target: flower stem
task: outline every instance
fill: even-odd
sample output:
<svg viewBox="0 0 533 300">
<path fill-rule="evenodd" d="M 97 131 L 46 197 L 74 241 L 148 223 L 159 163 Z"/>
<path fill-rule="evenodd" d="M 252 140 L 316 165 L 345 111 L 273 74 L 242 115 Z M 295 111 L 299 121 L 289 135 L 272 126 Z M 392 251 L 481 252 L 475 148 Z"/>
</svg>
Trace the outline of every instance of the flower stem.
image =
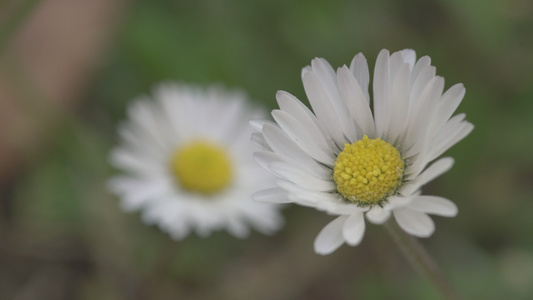
<svg viewBox="0 0 533 300">
<path fill-rule="evenodd" d="M 440 293 L 444 299 L 462 299 L 447 279 L 443 275 L 440 270 L 422 245 L 418 241 L 417 239 L 403 231 L 391 218 L 385 223 L 385 227 L 396 243 L 412 265 L 423 277 L 428 279 L 432 284 Z"/>
</svg>

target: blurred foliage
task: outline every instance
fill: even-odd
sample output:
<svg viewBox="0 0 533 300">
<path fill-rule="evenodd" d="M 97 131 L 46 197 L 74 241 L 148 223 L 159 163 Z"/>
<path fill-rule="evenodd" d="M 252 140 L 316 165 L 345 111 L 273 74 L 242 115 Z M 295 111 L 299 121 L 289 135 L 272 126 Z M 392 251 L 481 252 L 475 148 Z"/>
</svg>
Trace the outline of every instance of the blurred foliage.
<svg viewBox="0 0 533 300">
<path fill-rule="evenodd" d="M 285 210 L 287 226 L 273 238 L 254 234 L 248 240 L 237 240 L 224 233 L 215 233 L 208 239 L 191 236 L 178 244 L 154 227 L 145 226 L 137 213 L 122 213 L 115 197 L 106 192 L 105 181 L 114 172 L 106 164 L 108 151 L 115 142 L 115 125 L 124 117 L 127 104 L 138 95 L 146 94 L 158 82 L 168 80 L 207 84 L 215 82 L 246 90 L 256 103 L 270 109 L 275 108 L 275 90 L 287 90 L 306 102 L 299 71 L 316 56 L 325 57 L 335 68 L 348 63 L 356 53 L 363 52 L 372 66 L 379 49 L 414 48 L 419 56 L 430 55 L 439 75 L 446 77 L 448 87 L 458 82 L 464 83 L 468 93 L 459 108 L 476 127 L 471 135 L 448 152 L 457 160 L 452 170 L 426 187 L 423 193 L 441 195 L 451 199 L 459 206 L 459 216 L 453 219 L 436 218 L 437 230 L 431 238 L 423 241 L 449 278 L 468 299 L 529 299 L 533 297 L 533 227 L 531 222 L 533 185 L 533 141 L 531 137 L 533 104 L 533 3 L 527 0 L 451 1 L 438 0 L 318 1 L 156 1 L 141 0 L 130 2 L 103 63 L 84 94 L 84 105 L 73 118 L 65 119 L 64 126 L 54 132 L 53 139 L 3 193 L 7 202 L 2 224 L 3 238 L 0 253 L 0 298 L 8 300 L 24 288 L 47 287 L 42 299 L 225 299 L 434 299 L 438 297 L 428 282 L 413 271 L 380 227 L 369 225 L 363 243 L 355 248 L 344 246 L 332 255 L 322 257 L 313 253 L 312 242 L 317 233 L 332 218 L 310 209 L 292 206 Z"/>
</svg>

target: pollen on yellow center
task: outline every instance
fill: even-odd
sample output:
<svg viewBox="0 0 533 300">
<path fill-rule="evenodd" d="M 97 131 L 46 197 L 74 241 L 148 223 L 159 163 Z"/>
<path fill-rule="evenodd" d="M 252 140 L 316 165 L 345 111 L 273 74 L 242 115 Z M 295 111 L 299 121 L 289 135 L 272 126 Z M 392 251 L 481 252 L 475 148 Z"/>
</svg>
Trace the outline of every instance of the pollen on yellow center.
<svg viewBox="0 0 533 300">
<path fill-rule="evenodd" d="M 231 182 L 233 175 L 231 162 L 225 150 L 216 144 L 203 141 L 193 141 L 177 149 L 173 154 L 170 161 L 172 172 L 181 186 L 185 189 L 194 192 L 204 194 L 212 194 L 220 191 L 227 187 Z"/>
<path fill-rule="evenodd" d="M 337 185 L 337 190 L 348 200 L 354 202 L 360 206 L 371 206 L 375 204 L 380 204 L 388 197 L 394 194 L 402 182 L 404 167 L 404 163 L 399 152 L 395 147 L 379 138 L 375 139 L 370 139 L 365 135 L 362 139 L 352 144 L 346 144 L 343 150 L 338 156 L 335 162 L 333 177 Z"/>
</svg>

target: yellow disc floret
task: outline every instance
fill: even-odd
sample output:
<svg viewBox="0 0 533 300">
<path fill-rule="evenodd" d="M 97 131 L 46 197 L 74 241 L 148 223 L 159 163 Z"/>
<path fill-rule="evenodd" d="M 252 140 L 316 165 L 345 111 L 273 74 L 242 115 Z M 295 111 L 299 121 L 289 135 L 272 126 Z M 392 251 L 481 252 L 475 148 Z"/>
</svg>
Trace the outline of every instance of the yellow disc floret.
<svg viewBox="0 0 533 300">
<path fill-rule="evenodd" d="M 233 177 L 231 162 L 225 150 L 215 144 L 203 141 L 193 141 L 177 149 L 171 157 L 171 169 L 181 187 L 192 192 L 204 194 L 211 194 L 221 191 L 229 185 Z"/>
<path fill-rule="evenodd" d="M 343 150 L 338 156 L 335 162 L 333 177 L 337 185 L 338 192 L 344 196 L 348 201 L 354 202 L 360 206 L 371 206 L 375 204 L 381 205 L 387 198 L 396 192 L 402 181 L 404 167 L 404 163 L 399 152 L 395 147 L 379 138 L 375 139 L 370 139 L 365 135 L 363 139 L 351 144 L 346 144 Z"/>
</svg>

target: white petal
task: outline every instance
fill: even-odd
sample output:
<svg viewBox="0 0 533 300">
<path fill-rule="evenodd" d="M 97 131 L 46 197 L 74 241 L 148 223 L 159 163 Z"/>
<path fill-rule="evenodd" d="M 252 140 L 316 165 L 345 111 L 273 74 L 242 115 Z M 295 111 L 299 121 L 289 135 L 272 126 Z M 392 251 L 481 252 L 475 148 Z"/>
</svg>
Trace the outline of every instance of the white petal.
<svg viewBox="0 0 533 300">
<path fill-rule="evenodd" d="M 169 132 L 170 127 L 166 123 L 166 119 L 160 117 L 156 111 L 159 107 L 154 106 L 147 97 L 140 97 L 128 108 L 128 113 L 130 120 L 130 125 L 142 134 L 143 139 L 153 144 L 154 147 L 158 147 L 161 149 L 165 149 L 174 144 L 174 140 Z"/>
<path fill-rule="evenodd" d="M 207 126 L 207 130 L 211 133 L 211 136 L 215 137 L 223 141 L 227 141 L 233 139 L 236 134 L 236 130 L 239 129 L 239 125 L 246 121 L 243 117 L 244 116 L 250 115 L 246 108 L 245 104 L 244 99 L 235 98 L 230 100 L 231 101 L 226 101 L 226 105 L 220 109 L 218 113 L 219 119 L 214 122 L 207 118 L 206 123 L 212 123 Z"/>
<path fill-rule="evenodd" d="M 309 72 L 312 72 L 312 67 L 308 65 L 309 66 L 304 66 L 306 67 L 302 68 L 301 73 L 301 79 L 303 80 L 305 74 Z"/>
<path fill-rule="evenodd" d="M 265 124 L 269 124 L 274 125 L 276 124 L 272 121 L 260 119 L 262 120 L 255 119 L 253 119 L 249 121 L 249 123 L 255 131 L 256 131 L 260 132 Z"/>
<path fill-rule="evenodd" d="M 432 133 L 432 138 L 428 146 L 428 152 L 433 156 L 440 151 L 444 152 L 447 148 L 442 151 L 443 145 L 447 144 L 454 139 L 457 134 L 462 131 L 467 123 L 464 119 L 466 115 L 463 113 L 457 115 L 450 119 L 442 126 L 438 132 Z"/>
<path fill-rule="evenodd" d="M 314 249 L 317 254 L 324 255 L 330 254 L 340 247 L 344 243 L 343 230 L 343 226 L 348 217 L 349 216 L 340 216 L 331 222 L 323 228 L 315 239 L 314 244 Z"/>
<path fill-rule="evenodd" d="M 287 203 L 294 202 L 290 200 L 287 192 L 279 188 L 271 188 L 265 190 L 259 191 L 252 194 L 252 199 L 259 202 L 278 203 Z"/>
<path fill-rule="evenodd" d="M 428 237 L 434 232 L 435 228 L 434 223 L 430 217 L 424 213 L 418 212 L 408 209 L 399 209 L 393 211 L 394 216 L 398 224 L 403 230 L 412 235 L 419 237 Z"/>
<path fill-rule="evenodd" d="M 386 221 L 387 221 L 390 216 L 390 211 L 386 210 L 379 206 L 374 206 L 373 208 L 366 213 L 366 216 L 369 221 L 374 224 L 382 224 Z"/>
<path fill-rule="evenodd" d="M 278 176 L 284 179 L 310 190 L 317 191 L 325 192 L 332 191 L 336 190 L 336 184 L 332 181 L 327 181 L 316 177 L 298 168 L 285 163 L 272 163 L 269 167 L 272 172 Z"/>
<path fill-rule="evenodd" d="M 124 210 L 132 211 L 141 208 L 155 199 L 161 198 L 168 194 L 171 189 L 168 182 L 164 180 L 151 180 L 122 176 L 117 176 L 108 181 L 108 186 L 110 190 L 122 197 L 121 205 Z"/>
<path fill-rule="evenodd" d="M 359 207 L 342 199 L 343 198 L 339 195 L 333 196 L 326 198 L 321 201 L 322 209 L 326 211 L 331 214 L 340 215 L 350 215 L 356 213 L 360 213 L 367 212 L 368 208 Z M 332 193 L 331 195 L 336 195 Z"/>
<path fill-rule="evenodd" d="M 332 177 L 332 170 L 318 163 L 304 153 L 301 149 L 285 136 L 284 132 L 278 131 L 276 134 L 274 131 L 272 138 L 269 137 L 269 141 L 272 143 L 273 147 L 276 152 L 260 151 L 254 153 L 254 158 L 263 168 L 270 169 L 272 163 L 277 162 L 283 162 L 290 165 L 295 168 L 299 168 L 313 176 L 326 180 L 330 180 Z M 331 165 L 335 162 L 333 158 L 330 163 Z M 266 129 L 267 133 L 270 129 Z"/>
<path fill-rule="evenodd" d="M 155 224 L 162 223 L 176 216 L 176 214 L 179 214 L 180 210 L 174 209 L 181 206 L 181 203 L 174 203 L 168 199 L 163 199 L 165 200 L 160 199 L 160 200 L 156 202 L 152 205 L 146 207 L 143 211 L 142 216 L 143 222 L 150 225 Z"/>
<path fill-rule="evenodd" d="M 391 112 L 388 132 L 385 136 L 386 138 L 394 143 L 401 134 L 405 131 L 408 119 L 409 97 L 410 87 L 409 64 L 403 64 L 396 73 L 393 79 L 390 106 L 391 104 Z"/>
<path fill-rule="evenodd" d="M 266 203 L 256 203 L 252 201 L 244 203 L 241 207 L 243 213 L 248 222 L 252 224 L 256 230 L 264 234 L 270 235 L 281 228 L 284 224 L 284 221 L 276 209 L 280 207 L 279 205 L 273 205 Z"/>
<path fill-rule="evenodd" d="M 414 107 L 419 99 L 422 92 L 426 87 L 429 82 L 435 77 L 436 73 L 436 68 L 432 66 L 423 64 L 424 60 L 420 59 L 415 66 L 411 76 L 411 82 L 412 84 L 410 102 L 410 107 Z M 418 76 L 414 77 L 414 72 L 419 71 Z"/>
<path fill-rule="evenodd" d="M 348 203 L 342 199 L 342 196 L 335 192 L 333 193 L 321 192 L 309 190 L 288 181 L 281 180 L 277 182 L 279 187 L 289 192 L 293 201 L 301 205 L 313 207 L 318 210 L 325 211 L 331 214 L 338 215 L 348 215 L 364 212 L 369 209 L 359 207 L 351 203 Z"/>
<path fill-rule="evenodd" d="M 132 127 L 126 122 L 122 122 L 117 126 L 117 130 L 122 141 L 121 146 L 126 149 L 130 149 L 134 153 L 135 153 L 144 158 L 161 159 L 167 153 L 158 147 L 154 147 L 153 144 L 147 142 L 143 139 L 139 137 L 139 132 L 135 132 Z"/>
<path fill-rule="evenodd" d="M 357 213 L 349 216 L 344 224 L 342 233 L 347 244 L 351 246 L 355 246 L 360 243 L 364 235 L 365 230 L 365 226 L 364 215 L 361 213 Z"/>
<path fill-rule="evenodd" d="M 303 78 L 304 88 L 307 96 L 315 114 L 339 148 L 343 148 L 346 141 L 347 141 L 344 137 L 342 128 L 331 102 L 330 101 L 328 96 L 322 87 L 317 75 L 312 72 L 306 72 Z"/>
<path fill-rule="evenodd" d="M 416 196 L 413 200 L 407 207 L 415 211 L 431 214 L 447 217 L 453 217 L 457 215 L 458 209 L 456 205 L 451 201 L 445 198 L 440 197 L 436 196 Z"/>
<path fill-rule="evenodd" d="M 428 159 L 428 147 L 429 147 L 427 139 L 423 139 L 417 146 L 419 151 L 416 155 L 412 156 L 405 156 L 410 158 L 410 164 L 406 168 L 404 178 L 408 181 L 415 179 L 426 167 L 429 161 Z"/>
<path fill-rule="evenodd" d="M 271 164 L 277 162 L 284 162 L 283 158 L 282 160 L 279 154 L 267 151 L 257 151 L 259 152 L 254 152 L 253 157 L 258 164 L 265 169 L 269 169 Z"/>
<path fill-rule="evenodd" d="M 351 117 L 346 104 L 339 94 L 333 99 L 331 99 L 331 102 L 335 112 L 336 112 L 337 118 L 341 126 L 343 132 L 348 142 L 356 141 L 358 139 L 357 132 L 354 120 Z"/>
<path fill-rule="evenodd" d="M 410 49 L 405 49 L 400 51 L 404 61 L 406 63 L 409 65 L 411 70 L 412 70 L 416 61 L 416 53 L 414 50 Z"/>
<path fill-rule="evenodd" d="M 312 60 L 312 71 L 317 77 L 322 84 L 324 90 L 331 100 L 332 99 L 339 96 L 336 81 L 336 76 L 334 70 L 331 66 L 325 59 L 321 58 L 316 58 Z"/>
<path fill-rule="evenodd" d="M 460 127 L 466 117 L 466 113 L 460 113 L 451 118 L 445 122 L 445 123 L 440 130 L 436 132 L 434 138 L 433 137 L 433 142 L 439 142 L 439 139 L 446 138 L 450 135 Z"/>
<path fill-rule="evenodd" d="M 283 91 L 277 91 L 276 98 L 280 109 L 288 113 L 307 129 L 310 135 L 314 137 L 318 146 L 324 151 L 338 153 L 339 149 L 329 135 L 324 127 L 320 123 L 316 117 L 304 104 L 291 94 Z"/>
<path fill-rule="evenodd" d="M 428 130 L 430 126 L 437 102 L 440 98 L 444 85 L 444 79 L 441 77 L 435 77 L 429 82 L 420 95 L 410 115 L 414 117 L 409 119 L 408 129 L 408 134 L 404 142 L 409 151 L 406 155 L 409 156 L 419 152 L 420 149 L 414 146 L 423 145 L 421 141 L 425 140 Z"/>
<path fill-rule="evenodd" d="M 428 155 L 428 159 L 431 160 L 441 155 L 450 148 L 471 133 L 474 127 L 471 123 L 467 122 L 462 122 L 459 126 L 454 132 L 448 133 L 445 140 L 443 137 L 439 144 L 433 146 L 434 147 Z"/>
<path fill-rule="evenodd" d="M 411 73 L 411 82 L 415 82 L 415 81 L 418 77 L 422 71 L 429 67 L 431 63 L 431 58 L 428 56 L 423 56 L 417 61 L 416 62 Z"/>
<path fill-rule="evenodd" d="M 264 138 L 263 134 L 259 132 L 253 132 L 251 135 L 251 142 L 255 145 L 261 150 L 266 151 L 273 151 Z"/>
<path fill-rule="evenodd" d="M 371 110 L 365 95 L 363 93 L 360 86 L 351 73 L 345 66 L 338 70 L 337 77 L 340 91 L 353 120 L 357 123 L 361 130 L 371 138 L 375 138 L 375 133 L 374 122 Z"/>
<path fill-rule="evenodd" d="M 399 195 L 395 196 L 393 196 L 388 199 L 388 204 L 384 207 L 385 209 L 390 211 L 398 208 L 403 207 L 407 205 L 412 201 L 412 197 L 407 197 Z"/>
<path fill-rule="evenodd" d="M 190 226 L 186 219 L 177 217 L 173 219 L 173 224 L 163 229 L 168 231 L 171 236 L 173 240 L 179 241 L 183 239 L 189 235 L 190 231 Z"/>
<path fill-rule="evenodd" d="M 187 130 L 189 122 L 188 117 L 184 112 L 189 110 L 184 102 L 184 98 L 177 94 L 176 87 L 173 85 L 161 84 L 153 89 L 153 94 L 159 103 L 162 111 L 168 121 L 168 128 L 173 134 L 176 142 L 180 140 L 186 139 L 189 133 Z"/>
<path fill-rule="evenodd" d="M 227 229 L 230 234 L 237 238 L 243 239 L 249 236 L 250 230 L 247 225 L 246 225 L 240 220 L 236 218 L 229 218 L 228 220 Z"/>
<path fill-rule="evenodd" d="M 149 159 L 144 159 L 133 153 L 129 149 L 123 148 L 116 148 L 111 151 L 109 159 L 111 165 L 117 168 L 129 171 L 136 174 L 140 177 L 161 177 L 161 175 L 164 171 L 160 162 Z"/>
<path fill-rule="evenodd" d="M 376 63 L 374 73 L 373 93 L 374 99 L 374 115 L 376 130 L 376 135 L 381 138 L 388 124 L 389 113 L 390 109 L 389 103 L 390 99 L 390 86 L 389 51 L 384 49 L 379 54 Z"/>
<path fill-rule="evenodd" d="M 313 137 L 307 128 L 306 128 L 288 113 L 280 110 L 273 110 L 272 115 L 281 128 L 291 137 L 292 141 L 298 145 L 303 151 L 316 160 L 326 164 L 331 164 L 335 159 L 333 153 L 327 151 L 327 144 L 323 140 L 321 141 L 320 137 Z"/>
<path fill-rule="evenodd" d="M 389 63 L 390 81 L 392 87 L 392 84 L 393 80 L 396 76 L 396 74 L 400 67 L 406 64 L 402 55 L 400 51 L 398 51 L 391 54 L 389 59 Z M 393 96 L 392 92 L 391 94 L 391 98 Z"/>
<path fill-rule="evenodd" d="M 337 81 L 337 77 L 332 67 L 326 60 L 319 58 L 312 60 L 313 75 L 315 74 L 319 80 L 322 88 L 325 92 L 335 113 L 335 114 L 345 136 L 350 140 L 354 141 L 357 139 L 355 127 L 344 102 L 339 92 Z"/>
<path fill-rule="evenodd" d="M 446 122 L 450 118 L 461 102 L 465 94 L 465 89 L 463 84 L 458 83 L 460 84 L 456 84 L 450 88 L 443 94 L 440 102 L 439 102 L 435 112 L 434 120 L 433 121 L 435 125 L 434 132 L 438 131 Z"/>
<path fill-rule="evenodd" d="M 410 183 L 400 190 L 400 193 L 405 196 L 408 196 L 419 189 L 422 186 L 428 182 L 441 175 L 447 171 L 452 167 L 454 162 L 453 158 L 449 157 L 445 157 L 440 159 L 432 164 L 412 181 Z"/>
<path fill-rule="evenodd" d="M 285 156 L 299 165 L 306 165 L 315 162 L 292 140 L 291 140 L 281 128 L 267 124 L 263 128 L 263 134 L 266 141 L 271 148 L 277 153 Z M 332 160 L 331 164 L 334 162 Z"/>
<path fill-rule="evenodd" d="M 370 80 L 368 64 L 366 59 L 362 53 L 358 53 L 353 59 L 350 65 L 350 69 L 352 73 L 363 93 L 367 106 L 369 105 L 369 99 L 370 101 L 369 92 L 369 80 Z"/>
<path fill-rule="evenodd" d="M 318 209 L 317 207 L 321 205 L 321 202 L 325 202 L 327 198 L 333 198 L 333 195 L 331 193 L 321 192 L 314 191 L 306 189 L 291 182 L 283 180 L 279 180 L 275 183 L 282 189 L 288 192 L 291 200 L 301 205 L 306 206 L 314 207 Z"/>
</svg>

